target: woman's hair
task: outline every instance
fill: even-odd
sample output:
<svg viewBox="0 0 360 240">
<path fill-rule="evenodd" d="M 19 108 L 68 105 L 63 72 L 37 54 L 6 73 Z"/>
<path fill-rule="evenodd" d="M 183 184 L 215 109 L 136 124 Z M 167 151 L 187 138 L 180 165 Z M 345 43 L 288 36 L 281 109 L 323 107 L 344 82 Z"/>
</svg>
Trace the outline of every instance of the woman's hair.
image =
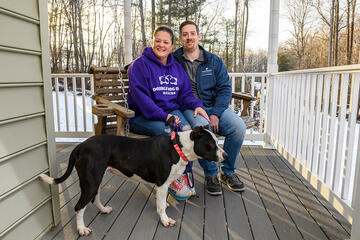
<svg viewBox="0 0 360 240">
<path fill-rule="evenodd" d="M 160 26 L 154 31 L 153 35 L 153 39 L 154 39 L 156 34 L 161 31 L 163 31 L 169 33 L 169 34 L 171 37 L 171 42 L 173 45 L 174 41 L 174 34 L 173 32 L 169 27 L 165 26 Z"/>
</svg>

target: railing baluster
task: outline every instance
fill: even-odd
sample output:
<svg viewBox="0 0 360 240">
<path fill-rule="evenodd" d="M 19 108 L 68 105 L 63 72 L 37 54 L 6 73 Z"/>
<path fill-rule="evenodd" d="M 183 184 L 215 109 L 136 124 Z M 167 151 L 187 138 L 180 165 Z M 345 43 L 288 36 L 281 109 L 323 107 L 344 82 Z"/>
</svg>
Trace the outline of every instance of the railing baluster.
<svg viewBox="0 0 360 240">
<path fill-rule="evenodd" d="M 64 95 L 65 105 L 65 109 L 66 125 L 66 131 L 69 132 L 69 122 L 68 105 L 68 90 L 67 77 L 64 77 Z"/>
<path fill-rule="evenodd" d="M 337 105 L 338 94 L 339 86 L 339 74 L 334 74 L 332 80 L 331 92 L 330 113 L 330 122 L 328 134 L 329 136 L 328 156 L 328 160 L 326 170 L 325 178 L 325 182 L 328 186 L 332 188 L 333 184 L 332 183 L 335 158 L 334 160 L 335 155 L 335 151 L 336 147 L 335 143 L 336 129 L 337 115 L 336 117 Z"/>
<path fill-rule="evenodd" d="M 85 77 L 81 77 L 81 83 L 82 99 L 82 104 L 83 112 L 82 110 L 83 122 L 83 132 L 86 132 L 87 127 L 86 114 L 86 106 L 85 89 Z"/>
<path fill-rule="evenodd" d="M 358 108 L 359 97 L 360 87 L 360 74 L 358 72 L 352 75 L 351 86 L 351 91 L 349 111 L 349 125 L 348 123 L 349 128 L 347 140 L 348 146 L 346 155 L 347 157 L 347 161 L 346 165 L 349 166 L 344 170 L 346 170 L 345 175 L 345 187 L 343 195 L 345 199 L 352 198 L 352 205 L 356 204 L 355 203 L 354 199 L 356 195 L 354 185 L 355 180 L 359 180 L 359 171 L 355 170 L 359 168 L 360 162 L 360 154 L 359 150 L 360 144 L 360 139 L 359 135 L 360 129 L 360 124 L 357 124 L 356 120 L 359 109 Z M 353 191 L 352 196 L 348 191 Z M 356 149 L 357 151 L 357 160 L 355 159 L 356 155 Z M 357 139 L 358 145 L 355 144 Z"/>
<path fill-rule="evenodd" d="M 284 126 L 283 124 L 284 130 L 284 148 L 287 150 L 285 151 L 289 151 L 289 140 L 288 142 L 289 134 L 290 117 L 290 113 L 291 101 L 290 103 L 291 95 L 291 90 L 290 86 L 291 82 L 290 76 L 284 76 L 285 78 L 285 83 L 284 81 L 285 86 L 286 98 L 283 100 L 285 100 L 284 111 Z"/>
<path fill-rule="evenodd" d="M 332 137 L 334 140 L 336 148 L 336 152 L 334 153 L 335 163 L 333 175 L 333 190 L 337 195 L 341 196 L 341 190 L 343 183 L 344 172 L 345 154 L 344 150 L 348 144 L 345 137 L 347 132 L 345 125 L 346 119 L 346 115 L 347 101 L 349 81 L 349 74 L 347 73 L 342 76 L 340 90 L 340 95 L 339 97 L 340 101 L 338 105 L 340 107 L 338 112 L 336 121 L 337 133 Z"/>
<path fill-rule="evenodd" d="M 60 123 L 60 110 L 59 103 L 60 105 L 59 98 L 59 82 L 58 84 L 59 78 L 57 77 L 55 77 L 55 84 L 56 100 L 56 104 L 57 120 L 57 128 L 59 132 L 61 128 Z"/>
<path fill-rule="evenodd" d="M 265 76 L 262 76 L 261 79 L 261 83 L 260 94 L 261 92 L 260 100 L 260 104 L 259 108 L 260 116 L 259 128 L 259 132 L 262 133 L 264 132 L 264 126 L 263 128 L 264 120 L 264 109 L 265 91 Z"/>
<path fill-rule="evenodd" d="M 329 104 L 330 86 L 330 82 L 331 78 L 330 74 L 326 74 L 325 77 L 325 85 L 323 98 L 322 119 L 322 123 L 321 140 L 319 164 L 319 177 L 322 182 L 323 180 L 324 182 L 327 159 L 326 153 L 328 144 L 327 145 L 328 133 L 328 118 L 329 120 L 328 111 Z"/>
<path fill-rule="evenodd" d="M 280 144 L 278 143 L 279 139 L 279 124 L 280 126 L 279 117 L 279 107 L 275 107 L 275 106 L 279 106 L 280 100 L 280 76 L 277 76 L 274 82 L 274 89 L 273 87 L 274 93 L 274 107 L 273 109 L 275 121 L 273 121 L 274 125 L 274 129 L 273 127 L 275 139 L 273 140 L 276 140 L 276 144 Z"/>
<path fill-rule="evenodd" d="M 302 164 L 306 165 L 306 158 L 307 148 L 309 144 L 313 144 L 310 142 L 308 136 L 309 138 L 308 130 L 309 132 L 309 108 L 310 102 L 309 104 L 310 94 L 310 81 L 311 77 L 310 74 L 306 74 L 305 77 L 305 94 L 304 99 L 303 124 L 302 143 L 301 154 L 302 158 L 301 160 Z M 307 165 L 305 166 L 310 169 L 312 168 Z"/>
<path fill-rule="evenodd" d="M 289 120 L 288 127 L 288 139 L 287 137 L 288 145 L 288 152 L 293 155 L 294 149 L 293 147 L 294 143 L 294 131 L 295 125 L 294 121 L 295 115 L 296 93 L 296 86 L 297 82 L 296 79 L 296 75 L 291 75 L 289 76 L 290 80 L 290 86 L 289 84 L 290 90 L 290 97 L 289 102 L 290 102 L 288 111 L 290 122 Z"/>
<path fill-rule="evenodd" d="M 309 120 L 309 126 L 308 137 L 307 146 L 306 161 L 306 165 L 309 170 L 312 171 L 313 161 L 313 157 L 312 155 L 315 144 L 314 138 L 315 128 L 314 129 L 315 121 L 315 106 L 317 78 L 316 74 L 311 74 L 310 79 L 310 93 Z"/>
<path fill-rule="evenodd" d="M 95 92 L 94 94 L 94 82 L 93 75 L 91 75 L 90 78 L 90 86 L 91 96 L 94 96 Z M 95 118 L 94 114 L 92 114 L 92 118 L 91 131 L 94 132 L 94 128 Z M 91 101 L 91 109 L 95 102 L 92 98 L 90 101 Z"/>
<path fill-rule="evenodd" d="M 76 77 L 72 77 L 73 91 L 73 102 L 74 106 L 73 110 L 74 110 L 75 128 L 75 132 L 79 131 L 78 130 L 78 121 L 77 112 L 78 108 L 77 103 L 77 98 L 76 81 Z"/>
<path fill-rule="evenodd" d="M 236 77 L 234 76 L 233 76 L 232 75 L 231 80 L 232 91 L 236 91 L 235 88 L 236 84 L 235 86 Z M 231 101 L 231 107 L 234 111 L 234 98 L 232 98 Z"/>
<path fill-rule="evenodd" d="M 319 154 L 320 146 L 321 126 L 321 111 L 323 90 L 324 76 L 323 74 L 317 76 L 317 81 L 318 79 L 317 86 L 317 90 L 316 88 L 317 93 L 316 100 L 315 119 L 314 138 L 313 156 L 312 154 L 313 162 L 312 173 L 317 176 L 319 172 L 319 161 L 320 159 Z"/>
</svg>

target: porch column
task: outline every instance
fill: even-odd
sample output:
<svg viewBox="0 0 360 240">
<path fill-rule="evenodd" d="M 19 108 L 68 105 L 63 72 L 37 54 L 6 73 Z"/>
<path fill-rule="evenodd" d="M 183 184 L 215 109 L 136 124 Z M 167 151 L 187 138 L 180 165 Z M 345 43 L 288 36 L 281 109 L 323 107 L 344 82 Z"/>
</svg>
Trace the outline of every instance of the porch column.
<svg viewBox="0 0 360 240">
<path fill-rule="evenodd" d="M 268 47 L 268 51 L 267 58 L 268 56 L 267 71 L 269 73 L 278 72 L 278 67 L 277 60 L 278 50 L 279 28 L 279 15 L 280 1 L 278 0 L 271 0 L 270 3 L 270 15 L 269 26 Z"/>
<path fill-rule="evenodd" d="M 125 59 L 124 66 L 132 62 L 132 30 L 131 11 L 131 0 L 124 0 L 124 35 L 125 47 L 124 51 L 125 55 Z"/>
<path fill-rule="evenodd" d="M 279 23 L 279 16 L 280 0 L 270 0 L 270 10 L 269 29 L 268 42 L 268 46 L 267 61 L 268 59 L 267 68 L 268 78 L 267 82 L 266 93 L 266 110 L 264 131 L 265 135 L 263 148 L 273 148 L 271 141 L 271 130 L 270 128 L 272 119 L 271 114 L 269 110 L 271 100 L 270 83 L 271 79 L 269 74 L 276 72 L 278 72 L 277 55 L 278 55 Z"/>
</svg>

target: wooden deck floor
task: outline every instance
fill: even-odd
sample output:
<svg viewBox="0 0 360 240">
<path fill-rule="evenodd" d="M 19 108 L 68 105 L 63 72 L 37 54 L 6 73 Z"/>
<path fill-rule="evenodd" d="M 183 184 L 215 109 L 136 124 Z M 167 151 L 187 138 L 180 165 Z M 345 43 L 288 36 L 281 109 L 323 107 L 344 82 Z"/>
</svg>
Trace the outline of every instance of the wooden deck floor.
<svg viewBox="0 0 360 240">
<path fill-rule="evenodd" d="M 258 240 L 273 239 L 289 240 L 306 239 L 325 239 L 340 240 L 349 238 L 351 225 L 335 210 L 310 186 L 287 163 L 276 151 L 244 146 L 239 155 L 237 164 L 238 168 L 237 173 L 246 185 L 246 189 L 242 194 L 231 192 L 223 185 L 223 196 L 210 196 L 204 190 L 204 179 L 203 172 L 197 163 L 194 168 L 197 196 L 185 201 L 177 201 L 169 195 L 168 200 L 170 206 L 167 210 L 168 215 L 177 221 L 177 226 L 170 228 L 166 228 L 161 225 L 155 208 L 153 185 L 137 184 L 107 173 L 103 179 L 101 197 L 103 203 L 113 207 L 112 214 L 100 214 L 94 206 L 90 204 L 85 211 L 84 221 L 93 231 L 92 235 L 80 239 L 105 239 L 110 240 L 121 239 L 182 239 L 186 240 L 195 239 L 212 239 L 216 240 L 229 239 L 254 239 Z M 61 223 L 45 235 L 42 239 L 78 239 L 73 209 L 79 197 L 79 186 L 76 171 L 60 186 Z M 57 144 L 57 160 L 59 164 L 59 175 L 65 172 L 69 154 L 75 145 L 63 144 Z"/>
</svg>

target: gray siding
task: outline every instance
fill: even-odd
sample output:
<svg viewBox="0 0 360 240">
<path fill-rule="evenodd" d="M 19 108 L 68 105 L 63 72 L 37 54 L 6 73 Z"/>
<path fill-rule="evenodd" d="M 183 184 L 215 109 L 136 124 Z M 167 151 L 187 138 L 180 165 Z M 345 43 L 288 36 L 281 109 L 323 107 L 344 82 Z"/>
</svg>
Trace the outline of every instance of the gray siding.
<svg viewBox="0 0 360 240">
<path fill-rule="evenodd" d="M 55 147 L 53 127 L 53 120 L 50 87 L 50 72 L 48 52 L 47 23 L 47 0 L 13 0 L 11 1 L 0 1 L 0 64 L 1 68 L 0 75 L 0 205 L 0 239 L 36 239 L 42 236 L 52 225 L 58 221 L 58 201 L 56 189 L 38 180 L 39 173 L 53 172 L 57 170 L 50 167 L 55 159 Z"/>
</svg>

